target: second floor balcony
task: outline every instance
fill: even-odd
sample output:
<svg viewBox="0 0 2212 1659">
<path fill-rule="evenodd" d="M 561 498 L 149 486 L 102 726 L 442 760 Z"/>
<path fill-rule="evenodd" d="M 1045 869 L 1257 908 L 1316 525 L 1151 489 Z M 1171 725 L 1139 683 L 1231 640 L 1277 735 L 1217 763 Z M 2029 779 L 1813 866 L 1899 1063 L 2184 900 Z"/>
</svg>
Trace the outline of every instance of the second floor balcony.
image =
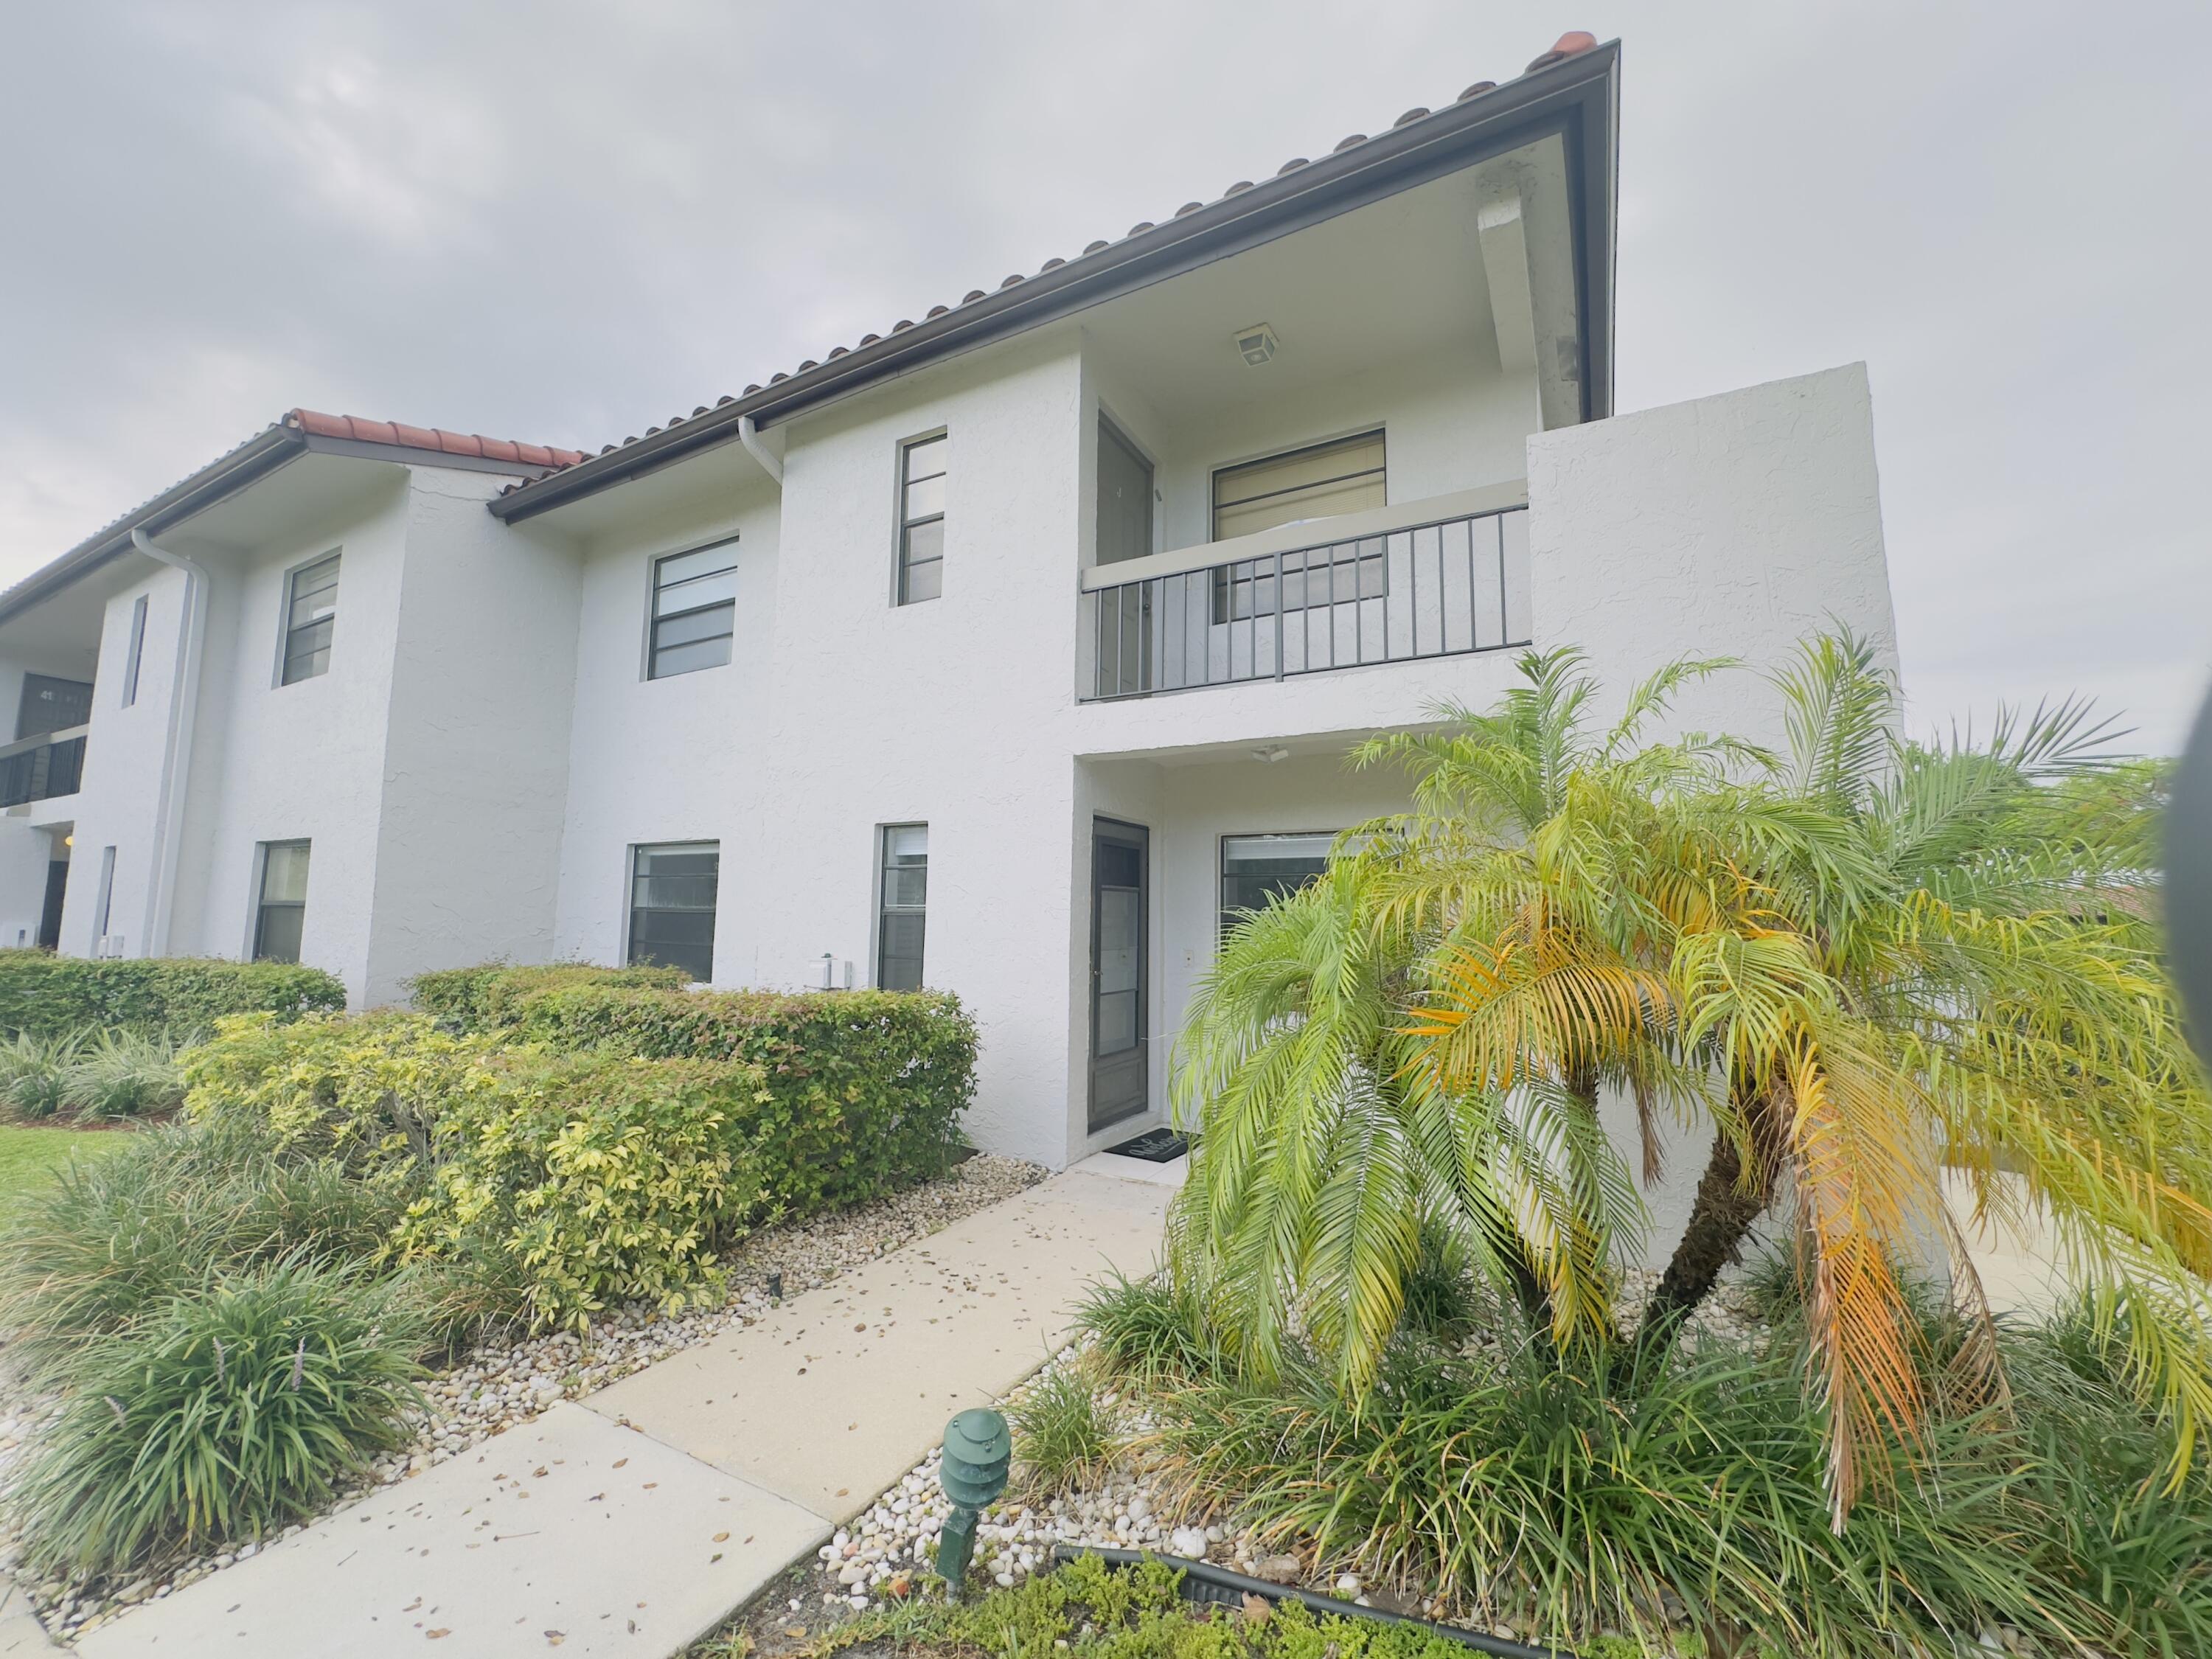
<svg viewBox="0 0 2212 1659">
<path fill-rule="evenodd" d="M 1526 646 L 1531 638 L 1526 491 L 1518 484 L 1474 490 L 1298 524 L 1085 571 L 1082 641 L 1091 659 L 1082 684 L 1084 701 L 1104 701 Z"/>
<path fill-rule="evenodd" d="M 0 808 L 11 807 L 76 793 L 80 787 L 88 727 L 81 726 L 26 738 L 0 749 Z"/>
</svg>

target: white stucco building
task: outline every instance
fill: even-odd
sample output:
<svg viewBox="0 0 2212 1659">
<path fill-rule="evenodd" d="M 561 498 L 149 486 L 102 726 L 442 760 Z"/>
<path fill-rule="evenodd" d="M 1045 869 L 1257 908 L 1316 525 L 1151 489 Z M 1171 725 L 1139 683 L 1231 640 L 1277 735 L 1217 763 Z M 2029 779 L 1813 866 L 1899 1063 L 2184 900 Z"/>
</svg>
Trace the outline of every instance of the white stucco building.
<svg viewBox="0 0 2212 1659">
<path fill-rule="evenodd" d="M 297 411 L 0 597 L 0 708 L 25 711 L 0 766 L 0 944 L 46 940 L 67 953 L 290 955 L 332 969 L 362 1006 L 398 1000 L 412 973 L 491 957 L 678 960 L 720 987 L 921 982 L 957 992 L 982 1024 L 978 1141 L 1058 1167 L 1159 1120 L 1170 1040 L 1230 908 L 1310 868 L 1328 832 L 1403 803 L 1398 781 L 1342 766 L 1354 740 L 1502 690 L 1517 646 L 1581 645 L 1615 687 L 1686 652 L 1775 660 L 1805 631 L 1840 622 L 1883 642 L 1893 637 L 1866 376 L 1856 366 L 1632 415 L 1612 408 L 1617 52 L 1571 35 L 1525 73 L 972 295 L 591 457 Z M 1684 722 L 1755 729 L 1747 681 L 1708 687 Z"/>
</svg>

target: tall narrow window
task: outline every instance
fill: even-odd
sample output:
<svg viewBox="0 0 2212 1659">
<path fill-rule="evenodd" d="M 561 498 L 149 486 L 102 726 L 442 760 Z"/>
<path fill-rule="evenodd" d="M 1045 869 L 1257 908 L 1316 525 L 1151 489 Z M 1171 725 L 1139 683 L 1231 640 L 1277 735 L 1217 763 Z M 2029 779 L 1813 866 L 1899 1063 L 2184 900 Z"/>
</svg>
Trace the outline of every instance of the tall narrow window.
<svg viewBox="0 0 2212 1659">
<path fill-rule="evenodd" d="M 252 954 L 254 960 L 296 963 L 301 959 L 311 842 L 306 840 L 265 842 L 260 848 L 260 878 L 256 912 Z"/>
<path fill-rule="evenodd" d="M 876 978 L 879 989 L 915 991 L 923 985 L 929 833 L 926 823 L 884 825 L 881 832 L 880 899 Z"/>
<path fill-rule="evenodd" d="M 121 702 L 123 707 L 131 707 L 137 701 L 143 645 L 148 617 L 149 597 L 142 593 L 136 598 L 133 605 L 128 650 L 125 664 Z"/>
<path fill-rule="evenodd" d="M 1224 836 L 1221 842 L 1220 926 L 1224 935 L 1251 914 L 1265 908 L 1275 897 L 1297 891 L 1326 874 L 1329 850 L 1335 838 L 1332 832 L 1305 834 L 1271 834 Z"/>
<path fill-rule="evenodd" d="M 942 590 L 947 438 L 941 435 L 905 445 L 901 453 L 901 495 L 899 548 L 898 604 L 906 605 L 939 598 Z"/>
<path fill-rule="evenodd" d="M 719 842 L 703 842 L 635 846 L 633 852 L 627 962 L 634 965 L 655 964 L 683 968 L 696 983 L 712 980 L 719 872 Z"/>
<path fill-rule="evenodd" d="M 1097 502 L 1096 560 L 1101 565 L 1145 556 L 1153 550 L 1154 471 L 1152 463 L 1103 414 L 1098 422 L 1097 458 Z"/>
<path fill-rule="evenodd" d="M 340 569 L 340 555 L 334 553 L 292 572 L 288 585 L 285 637 L 280 684 L 289 684 L 328 672 Z"/>
<path fill-rule="evenodd" d="M 94 915 L 94 956 L 106 955 L 105 942 L 110 930 L 113 881 L 118 848 L 108 845 L 102 849 Z"/>
<path fill-rule="evenodd" d="M 737 541 L 732 539 L 654 561 L 653 611 L 647 678 L 659 679 L 729 663 L 733 634 Z"/>
<path fill-rule="evenodd" d="M 1384 433 L 1380 430 L 1329 441 L 1218 471 L 1213 476 L 1213 538 L 1219 541 L 1280 526 L 1381 507 L 1386 504 L 1386 465 Z"/>
</svg>

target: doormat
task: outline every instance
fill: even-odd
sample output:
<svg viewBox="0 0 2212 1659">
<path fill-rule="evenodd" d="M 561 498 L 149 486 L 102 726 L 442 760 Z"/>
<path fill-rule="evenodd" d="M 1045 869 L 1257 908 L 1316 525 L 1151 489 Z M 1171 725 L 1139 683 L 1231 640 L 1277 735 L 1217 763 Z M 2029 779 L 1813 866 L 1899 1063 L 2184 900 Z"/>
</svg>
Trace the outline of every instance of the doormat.
<svg viewBox="0 0 2212 1659">
<path fill-rule="evenodd" d="M 1105 1149 L 1111 1154 L 1136 1158 L 1163 1164 L 1173 1162 L 1185 1156 L 1192 1144 L 1185 1135 L 1170 1128 L 1161 1127 L 1149 1131 L 1129 1140 Z"/>
</svg>

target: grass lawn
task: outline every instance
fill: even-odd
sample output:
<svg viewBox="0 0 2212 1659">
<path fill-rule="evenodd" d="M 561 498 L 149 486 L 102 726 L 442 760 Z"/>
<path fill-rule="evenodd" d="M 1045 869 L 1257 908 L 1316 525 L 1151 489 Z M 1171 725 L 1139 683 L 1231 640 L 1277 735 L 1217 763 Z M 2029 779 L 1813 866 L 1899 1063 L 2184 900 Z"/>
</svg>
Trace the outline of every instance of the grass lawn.
<svg viewBox="0 0 2212 1659">
<path fill-rule="evenodd" d="M 100 1156 L 122 1145 L 125 1131 L 76 1129 L 71 1127 L 0 1125 L 0 1223 L 13 1218 L 19 1196 L 47 1178 L 49 1172 L 65 1164 L 73 1152 L 84 1157 Z"/>
</svg>

